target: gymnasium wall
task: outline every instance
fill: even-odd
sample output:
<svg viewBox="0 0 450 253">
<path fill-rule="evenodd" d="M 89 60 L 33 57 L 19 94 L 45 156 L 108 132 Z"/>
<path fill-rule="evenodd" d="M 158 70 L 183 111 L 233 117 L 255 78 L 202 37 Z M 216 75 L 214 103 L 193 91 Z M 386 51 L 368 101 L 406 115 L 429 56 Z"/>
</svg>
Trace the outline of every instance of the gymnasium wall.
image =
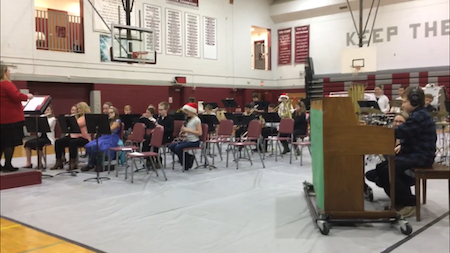
<svg viewBox="0 0 450 253">
<path fill-rule="evenodd" d="M 278 96 L 282 93 L 305 93 L 304 89 L 264 89 L 260 87 L 244 89 L 240 88 L 236 89 L 232 88 L 218 88 L 198 87 L 194 89 L 192 87 L 156 85 L 149 86 L 145 85 L 115 84 L 85 83 L 40 82 L 32 81 L 20 81 L 14 80 L 14 82 L 19 89 L 28 89 L 30 93 L 38 95 L 51 95 L 53 104 L 56 115 L 69 113 L 71 106 L 78 102 L 83 101 L 89 103 L 90 99 L 90 92 L 93 90 L 100 90 L 102 103 L 109 101 L 122 113 L 125 105 L 131 105 L 134 113 L 143 113 L 149 104 L 157 105 L 159 102 L 168 101 L 170 96 L 173 100 L 170 104 L 172 109 L 176 110 L 182 107 L 186 103 L 190 97 L 194 97 L 197 101 L 212 102 L 216 102 L 222 107 L 221 99 L 234 98 L 240 108 L 251 101 L 252 92 L 260 92 L 261 99 L 265 99 L 273 103 L 277 103 Z"/>
<path fill-rule="evenodd" d="M 122 83 L 156 85 L 170 85 L 175 76 L 186 76 L 188 84 L 211 87 L 250 86 L 259 86 L 262 80 L 266 86 L 277 87 L 272 71 L 260 71 L 251 69 L 251 33 L 250 29 L 252 25 L 270 28 L 274 25 L 269 14 L 269 6 L 270 0 L 257 0 L 235 1 L 233 5 L 227 0 L 201 1 L 199 9 L 195 9 L 169 4 L 164 0 L 136 0 L 135 5 L 136 13 L 143 8 L 144 3 L 160 6 L 165 14 L 165 8 L 178 10 L 195 14 L 217 18 L 218 26 L 218 60 L 211 60 L 167 55 L 163 53 L 158 55 L 158 64 L 153 66 L 132 65 L 120 63 L 100 62 L 100 33 L 93 30 L 94 11 L 91 5 L 85 0 L 83 5 L 85 40 L 85 54 L 78 54 L 41 50 L 36 50 L 35 39 L 34 0 L 16 0 L 12 1 L 2 1 L 1 16 L 1 55 L 3 61 L 16 65 L 15 74 L 17 80 L 38 80 L 64 82 L 115 83 Z"/>
<path fill-rule="evenodd" d="M 450 66 L 450 52 L 449 41 L 450 33 L 449 0 L 415 0 L 390 5 L 388 1 L 381 1 L 388 5 L 380 6 L 376 20 L 370 45 L 377 48 L 377 70 L 392 70 Z M 341 73 L 341 51 L 348 47 L 357 47 L 358 40 L 350 12 L 346 9 L 340 13 L 323 16 L 318 15 L 307 20 L 294 12 L 293 5 L 298 3 L 298 9 L 307 8 L 306 4 L 319 1 L 309 1 L 295 1 L 272 6 L 271 11 L 272 17 L 275 21 L 282 15 L 295 21 L 277 23 L 274 35 L 277 29 L 306 25 L 310 25 L 310 55 L 314 60 L 316 74 L 332 74 Z M 275 76 L 292 77 L 298 77 L 303 68 L 303 64 L 278 67 Z M 375 7 L 371 14 L 371 20 L 366 28 L 370 31 L 375 11 Z M 359 9 L 353 8 L 354 14 L 357 24 L 359 17 Z M 370 10 L 364 9 L 364 22 Z M 365 47 L 370 34 L 364 34 Z M 332 0 L 329 4 L 336 4 L 339 0 Z M 340 1 L 342 6 L 346 6 L 345 1 Z M 303 10 L 304 16 L 310 15 Z M 315 5 L 309 8 L 319 8 Z M 323 9 L 324 12 L 330 9 Z M 335 10 L 339 10 L 337 5 Z M 311 14 L 315 9 L 311 9 Z"/>
</svg>

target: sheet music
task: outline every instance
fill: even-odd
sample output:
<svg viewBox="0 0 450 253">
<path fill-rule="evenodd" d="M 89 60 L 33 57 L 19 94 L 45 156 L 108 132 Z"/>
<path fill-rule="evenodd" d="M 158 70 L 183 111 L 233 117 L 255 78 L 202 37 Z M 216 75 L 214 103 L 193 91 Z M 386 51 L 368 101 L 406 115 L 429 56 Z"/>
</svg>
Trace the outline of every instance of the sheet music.
<svg viewBox="0 0 450 253">
<path fill-rule="evenodd" d="M 40 105 L 45 101 L 45 97 L 35 97 L 31 99 L 26 106 L 25 105 L 24 111 L 36 111 L 36 108 Z"/>
<path fill-rule="evenodd" d="M 29 99 L 26 101 L 21 101 L 22 105 L 22 107 L 25 107 L 30 100 Z"/>
<path fill-rule="evenodd" d="M 129 154 L 135 155 L 142 156 L 145 154 L 138 152 L 133 152 Z"/>
</svg>

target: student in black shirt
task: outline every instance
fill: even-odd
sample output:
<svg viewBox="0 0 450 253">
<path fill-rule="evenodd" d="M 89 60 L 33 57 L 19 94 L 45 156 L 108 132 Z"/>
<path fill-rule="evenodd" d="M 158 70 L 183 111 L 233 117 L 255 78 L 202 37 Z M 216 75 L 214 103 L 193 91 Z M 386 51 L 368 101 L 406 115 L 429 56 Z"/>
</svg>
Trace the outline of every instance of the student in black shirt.
<svg viewBox="0 0 450 253">
<path fill-rule="evenodd" d="M 160 102 L 158 106 L 158 112 L 159 116 L 157 121 L 157 125 L 160 125 L 164 127 L 163 145 L 164 144 L 171 143 L 173 140 L 174 123 L 174 119 L 170 116 L 168 114 L 168 110 L 170 109 L 170 105 L 166 102 Z M 154 151 L 157 152 L 157 150 Z"/>
<path fill-rule="evenodd" d="M 297 138 L 308 135 L 307 134 L 308 126 L 308 122 L 306 119 L 306 107 L 304 103 L 300 101 L 295 106 L 295 110 L 292 115 L 292 117 L 294 120 L 294 128 L 293 137 L 294 137 L 292 141 L 296 141 Z M 290 152 L 289 148 L 288 143 L 287 141 L 283 141 L 281 142 L 284 148 L 283 154 Z"/>
<path fill-rule="evenodd" d="M 146 112 L 143 115 L 139 120 L 140 123 L 144 123 L 146 127 L 146 133 L 144 136 L 145 141 L 143 143 L 142 151 L 145 152 L 151 151 L 150 150 L 150 146 L 149 146 L 151 139 L 151 134 L 147 134 L 148 130 L 154 129 L 156 125 L 156 119 L 152 116 L 156 113 L 155 112 L 154 108 L 147 108 Z"/>
<path fill-rule="evenodd" d="M 306 107 L 304 103 L 300 101 L 295 106 L 295 110 L 293 114 L 294 124 L 294 140 L 299 137 L 304 136 L 306 136 L 308 131 L 308 122 L 306 118 Z"/>
<path fill-rule="evenodd" d="M 437 111 L 435 107 L 431 105 L 431 101 L 432 102 L 434 98 L 432 94 L 425 94 L 425 103 L 424 107 L 426 108 L 428 112 L 433 112 Z"/>
</svg>

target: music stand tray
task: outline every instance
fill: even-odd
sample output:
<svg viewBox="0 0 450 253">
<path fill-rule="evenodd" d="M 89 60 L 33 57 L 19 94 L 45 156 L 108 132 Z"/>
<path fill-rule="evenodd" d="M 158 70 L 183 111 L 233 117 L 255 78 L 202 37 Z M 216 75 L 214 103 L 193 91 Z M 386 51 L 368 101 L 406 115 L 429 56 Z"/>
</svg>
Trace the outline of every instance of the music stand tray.
<svg viewBox="0 0 450 253">
<path fill-rule="evenodd" d="M 242 114 L 225 113 L 225 116 L 228 120 L 232 120 L 233 121 L 233 125 L 239 125 L 241 124 L 241 120 L 243 116 Z"/>
<path fill-rule="evenodd" d="M 36 138 L 39 138 L 39 133 L 41 134 L 45 134 L 49 132 L 51 132 L 50 127 L 48 123 L 47 117 L 41 117 L 37 115 L 33 117 L 26 117 L 25 120 L 25 125 L 27 129 L 27 131 L 31 133 L 32 132 L 36 133 Z M 38 167 L 40 163 L 40 159 L 39 148 L 37 145 L 37 161 Z M 45 153 L 44 160 L 45 165 L 42 170 L 43 171 L 47 170 L 46 169 L 47 162 L 46 158 L 46 154 Z M 52 177 L 54 176 L 48 175 L 41 175 L 44 176 L 48 177 Z"/>
<path fill-rule="evenodd" d="M 141 115 L 137 114 L 123 114 L 119 116 L 120 120 L 124 123 L 125 128 L 123 129 L 127 130 L 132 128 L 134 124 L 134 123 L 139 122 Z"/>
<path fill-rule="evenodd" d="M 106 135 L 111 134 L 110 124 L 109 120 L 108 115 L 104 114 L 85 114 L 86 121 L 86 125 L 88 133 L 95 133 L 96 137 L 95 139 L 96 143 L 96 147 L 97 153 L 96 151 L 97 158 L 95 167 L 96 173 L 96 177 L 84 180 L 85 182 L 94 180 L 101 184 L 102 181 L 111 180 L 107 177 L 99 177 L 99 173 L 102 168 L 99 162 L 102 158 L 99 151 L 98 146 L 98 139 L 100 135 Z"/>
</svg>

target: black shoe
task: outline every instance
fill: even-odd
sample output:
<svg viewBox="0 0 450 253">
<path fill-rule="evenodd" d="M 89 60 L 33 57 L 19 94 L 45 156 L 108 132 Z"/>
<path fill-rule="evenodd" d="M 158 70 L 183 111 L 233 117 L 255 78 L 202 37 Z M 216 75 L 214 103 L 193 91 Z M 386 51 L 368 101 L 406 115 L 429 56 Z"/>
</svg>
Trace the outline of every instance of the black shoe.
<svg viewBox="0 0 450 253">
<path fill-rule="evenodd" d="M 282 155 L 286 154 L 290 152 L 290 149 L 285 149 L 284 151 L 283 149 Z"/>
<path fill-rule="evenodd" d="M 86 172 L 91 170 L 95 167 L 88 165 L 86 166 L 85 166 L 82 168 L 81 169 L 82 172 Z"/>
<path fill-rule="evenodd" d="M 18 171 L 19 169 L 12 166 L 12 165 L 8 165 L 6 166 L 2 166 L 1 168 L 1 172 L 5 172 L 5 173 Z"/>
</svg>

